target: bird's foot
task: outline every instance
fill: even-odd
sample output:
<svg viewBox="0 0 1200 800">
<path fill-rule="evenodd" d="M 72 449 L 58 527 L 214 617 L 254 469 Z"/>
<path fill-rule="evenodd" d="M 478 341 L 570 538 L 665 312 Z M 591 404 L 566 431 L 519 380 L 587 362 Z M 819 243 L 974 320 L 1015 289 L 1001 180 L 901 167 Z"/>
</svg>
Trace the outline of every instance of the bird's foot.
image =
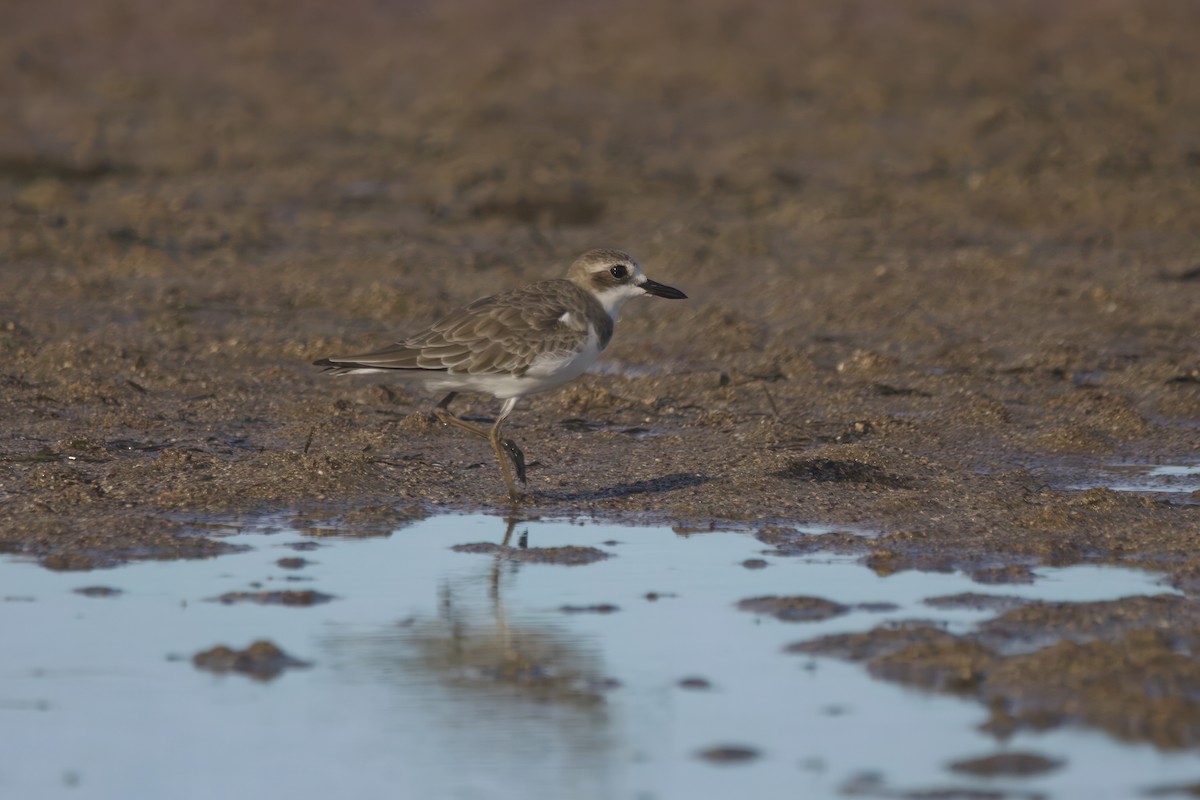
<svg viewBox="0 0 1200 800">
<path fill-rule="evenodd" d="M 526 471 L 526 462 L 524 454 L 520 447 L 512 439 L 505 439 L 502 443 L 504 449 L 509 456 L 513 463 L 518 481 L 523 485 L 527 484 Z"/>
</svg>

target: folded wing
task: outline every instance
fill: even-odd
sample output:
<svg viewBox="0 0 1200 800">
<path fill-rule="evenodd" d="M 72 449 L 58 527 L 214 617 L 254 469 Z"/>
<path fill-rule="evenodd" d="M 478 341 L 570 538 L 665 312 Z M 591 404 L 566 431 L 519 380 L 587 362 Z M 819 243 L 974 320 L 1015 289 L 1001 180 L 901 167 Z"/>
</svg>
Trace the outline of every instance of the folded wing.
<svg viewBox="0 0 1200 800">
<path fill-rule="evenodd" d="M 478 300 L 444 318 L 426 330 L 391 346 L 373 352 L 323 359 L 313 363 L 337 374 L 391 371 L 438 371 L 462 374 L 502 374 L 523 375 L 539 357 L 570 354 L 584 348 L 588 335 L 588 318 L 583 309 L 595 299 L 569 281 L 554 279 Z"/>
</svg>

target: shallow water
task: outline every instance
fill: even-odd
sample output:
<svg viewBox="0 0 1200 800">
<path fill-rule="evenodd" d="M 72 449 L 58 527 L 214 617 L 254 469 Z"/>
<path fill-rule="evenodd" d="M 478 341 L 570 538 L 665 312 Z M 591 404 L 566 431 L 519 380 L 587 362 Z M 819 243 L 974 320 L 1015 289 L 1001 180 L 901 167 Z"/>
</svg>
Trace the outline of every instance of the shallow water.
<svg viewBox="0 0 1200 800">
<path fill-rule="evenodd" d="M 1101 467 L 1097 474 L 1066 487 L 1072 489 L 1108 488 L 1114 491 L 1149 493 L 1163 493 L 1174 495 L 1200 492 L 1200 464 L 1114 464 Z"/>
<path fill-rule="evenodd" d="M 149 562 L 93 573 L 53 573 L 12 557 L 0 561 L 0 731 L 4 732 L 0 796 L 17 798 L 408 797 L 435 798 L 832 798 L 851 785 L 879 792 L 956 787 L 1043 792 L 1052 797 L 1126 798 L 1149 786 L 1197 779 L 1200 760 L 1117 743 L 1102 734 L 1076 730 L 1018 735 L 1004 747 L 975 729 L 988 715 L 978 704 L 873 681 L 860 666 L 782 653 L 785 644 L 829 633 L 868 629 L 888 619 L 936 619 L 959 631 L 992 614 L 931 608 L 920 601 L 938 595 L 987 590 L 962 575 L 907 572 L 884 578 L 844 557 L 766 558 L 766 569 L 741 566 L 767 549 L 748 535 L 732 533 L 677 534 L 669 529 L 555 522 L 522 523 L 532 547 L 595 546 L 616 556 L 587 566 L 516 564 L 488 555 L 454 552 L 451 545 L 502 539 L 505 522 L 487 516 L 443 516 L 376 538 L 303 537 L 286 529 L 245 529 L 226 538 L 252 549 L 206 561 Z M 1053 600 L 1085 601 L 1171 591 L 1131 569 L 1079 567 L 1040 570 L 1032 586 L 1008 585 L 999 593 Z M 242 647 L 265 638 L 312 665 L 267 681 L 198 671 L 189 658 L 217 644 Z M 823 622 L 787 623 L 738 611 L 737 600 L 765 594 L 814 594 L 842 603 L 891 602 L 899 608 L 886 612 L 857 611 Z M 1031 750 L 1068 763 L 1038 778 L 986 780 L 949 773 L 947 763 L 1003 750 Z M 226 591 L 316 589 L 337 599 L 311 608 L 207 602 Z M 697 754 L 721 745 L 748 748 L 757 756 L 738 763 L 712 763 Z M 75 590 L 98 585 L 122 590 L 115 596 L 83 596 Z M 561 608 L 615 604 L 611 613 L 566 613 Z M 298 569 L 282 568 L 278 559 L 299 556 L 311 562 Z M 684 678 L 706 679 L 708 689 L 681 688 Z M 299 541 L 320 544 L 316 550 L 296 552 Z"/>
</svg>

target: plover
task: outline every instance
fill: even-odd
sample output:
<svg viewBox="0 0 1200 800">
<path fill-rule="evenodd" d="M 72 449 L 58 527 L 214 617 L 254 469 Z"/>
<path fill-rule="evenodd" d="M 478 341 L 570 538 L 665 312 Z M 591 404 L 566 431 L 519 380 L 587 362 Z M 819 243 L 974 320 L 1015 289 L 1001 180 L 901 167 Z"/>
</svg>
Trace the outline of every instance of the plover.
<svg viewBox="0 0 1200 800">
<path fill-rule="evenodd" d="M 513 440 L 500 438 L 501 425 L 522 397 L 555 388 L 583 374 L 609 344 L 620 307 L 631 298 L 646 294 L 669 299 L 685 299 L 684 292 L 649 279 L 630 255 L 610 248 L 585 251 L 569 268 L 566 279 L 545 280 L 474 301 L 421 332 L 388 347 L 368 353 L 319 359 L 313 363 L 336 375 L 382 373 L 447 394 L 433 409 L 437 419 L 490 441 L 512 500 L 520 498 L 507 458 L 511 458 L 521 484 L 525 484 L 525 455 Z M 489 394 L 503 402 L 498 416 L 490 429 L 472 424 L 450 413 L 449 406 L 460 391 Z"/>
</svg>

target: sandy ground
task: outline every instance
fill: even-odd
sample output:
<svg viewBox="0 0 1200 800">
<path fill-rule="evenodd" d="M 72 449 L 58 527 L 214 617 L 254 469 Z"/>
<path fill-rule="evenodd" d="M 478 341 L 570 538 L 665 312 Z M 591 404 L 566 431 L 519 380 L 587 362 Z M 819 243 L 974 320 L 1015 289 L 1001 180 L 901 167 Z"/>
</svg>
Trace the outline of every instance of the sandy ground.
<svg viewBox="0 0 1200 800">
<path fill-rule="evenodd" d="M 36 555 L 53 568 L 87 568 L 133 558 L 206 555 L 221 545 L 194 533 L 211 516 L 286 511 L 302 526 L 381 529 L 438 509 L 504 508 L 503 484 L 486 444 L 429 422 L 434 397 L 368 378 L 327 378 L 310 360 L 384 344 L 483 294 L 562 273 L 575 254 L 597 245 L 630 250 L 652 277 L 688 292 L 688 302 L 641 300 L 629 304 L 600 372 L 522 404 L 508 428 L 531 459 L 528 515 L 618 515 L 688 527 L 749 526 L 781 549 L 810 547 L 788 533 L 797 522 L 821 522 L 849 530 L 820 544 L 861 552 L 875 570 L 966 568 L 987 581 L 1024 580 L 1038 565 L 1097 561 L 1152 566 L 1188 593 L 1200 589 L 1200 505 L 1185 493 L 1174 499 L 1068 488 L 1112 463 L 1196 463 L 1200 440 L 1200 6 L 1187 2 L 744 2 L 652 3 L 317 2 L 273 3 L 44 0 L 3 4 L 0 20 L 0 550 Z M 486 418 L 496 406 L 480 397 L 459 411 Z M 1190 652 L 1191 636 L 1158 648 Z"/>
</svg>

